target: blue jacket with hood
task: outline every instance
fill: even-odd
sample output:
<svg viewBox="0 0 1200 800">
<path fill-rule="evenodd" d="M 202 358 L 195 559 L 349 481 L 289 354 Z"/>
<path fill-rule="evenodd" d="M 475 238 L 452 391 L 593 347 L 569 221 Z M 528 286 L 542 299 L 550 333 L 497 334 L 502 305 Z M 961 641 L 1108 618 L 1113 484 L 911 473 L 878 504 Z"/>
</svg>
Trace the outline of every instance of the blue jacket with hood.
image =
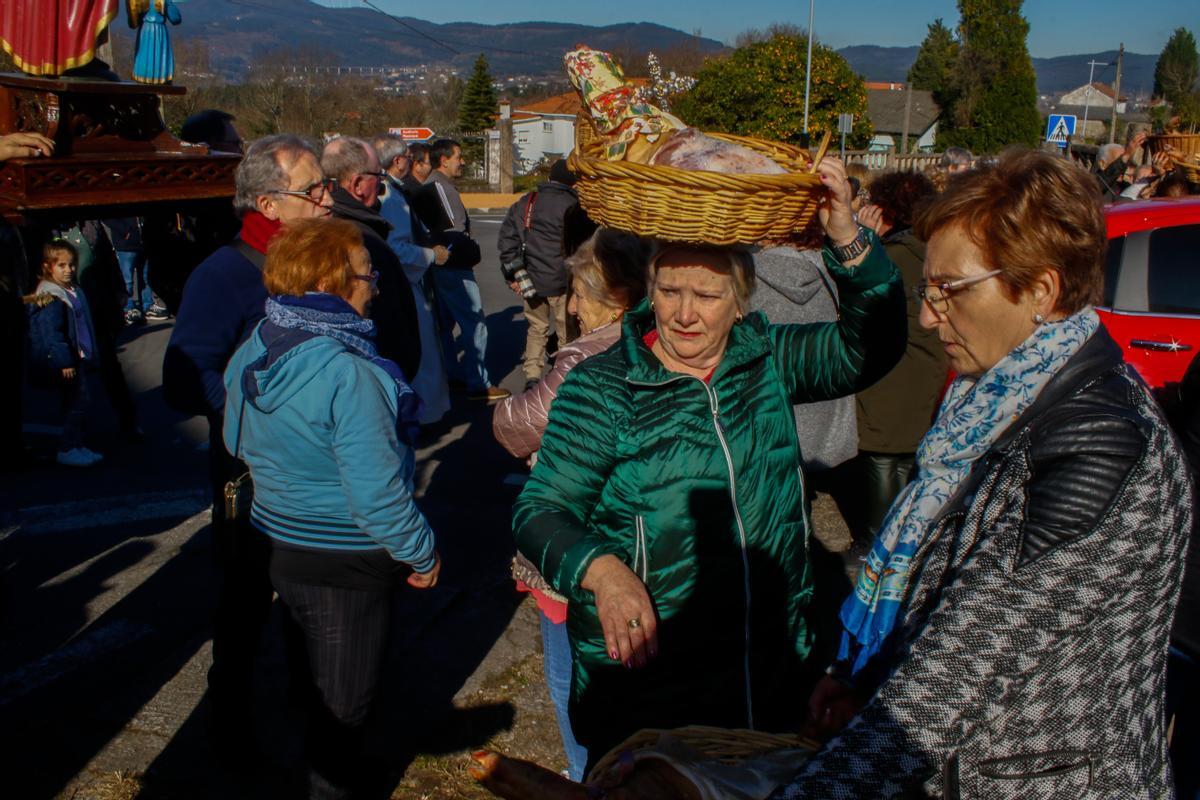
<svg viewBox="0 0 1200 800">
<path fill-rule="evenodd" d="M 395 560 L 409 564 L 419 574 L 434 567 L 434 534 L 413 500 L 414 453 L 397 435 L 398 394 L 392 376 L 331 337 L 286 331 L 286 341 L 264 341 L 264 336 L 280 337 L 281 329 L 263 322 L 233 356 L 224 375 L 227 400 L 223 434 L 228 451 L 240 455 L 250 468 L 255 489 L 251 523 L 274 539 L 295 547 L 346 552 L 385 549 Z"/>
</svg>

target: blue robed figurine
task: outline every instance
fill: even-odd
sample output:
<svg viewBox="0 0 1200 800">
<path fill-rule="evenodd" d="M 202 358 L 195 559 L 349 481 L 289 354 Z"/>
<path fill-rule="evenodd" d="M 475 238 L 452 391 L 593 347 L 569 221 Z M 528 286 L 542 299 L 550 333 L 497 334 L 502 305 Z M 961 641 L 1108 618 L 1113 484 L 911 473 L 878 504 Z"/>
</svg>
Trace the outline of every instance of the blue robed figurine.
<svg viewBox="0 0 1200 800">
<path fill-rule="evenodd" d="M 176 25 L 181 22 L 181 15 L 176 5 L 169 0 L 128 0 L 127 7 L 130 26 L 138 29 L 133 70 L 133 79 L 138 82 L 153 84 L 167 84 L 173 81 L 174 62 L 173 51 L 166 25 L 167 20 Z"/>
</svg>

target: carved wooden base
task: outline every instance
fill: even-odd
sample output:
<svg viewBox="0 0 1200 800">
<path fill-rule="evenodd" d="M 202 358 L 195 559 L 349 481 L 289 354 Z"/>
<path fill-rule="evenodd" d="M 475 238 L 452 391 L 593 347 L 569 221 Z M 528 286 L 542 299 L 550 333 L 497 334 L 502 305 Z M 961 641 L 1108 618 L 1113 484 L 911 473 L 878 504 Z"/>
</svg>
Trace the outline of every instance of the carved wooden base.
<svg viewBox="0 0 1200 800">
<path fill-rule="evenodd" d="M 41 133 L 55 141 L 55 153 L 51 158 L 16 159 L 0 164 L 0 213 L 13 218 L 25 212 L 96 206 L 116 206 L 233 196 L 233 175 L 241 156 L 210 153 L 207 146 L 182 143 L 166 129 L 160 110 L 159 95 L 185 93 L 184 87 L 83 80 L 46 79 L 14 74 L 0 74 L 0 134 L 22 131 Z"/>
</svg>

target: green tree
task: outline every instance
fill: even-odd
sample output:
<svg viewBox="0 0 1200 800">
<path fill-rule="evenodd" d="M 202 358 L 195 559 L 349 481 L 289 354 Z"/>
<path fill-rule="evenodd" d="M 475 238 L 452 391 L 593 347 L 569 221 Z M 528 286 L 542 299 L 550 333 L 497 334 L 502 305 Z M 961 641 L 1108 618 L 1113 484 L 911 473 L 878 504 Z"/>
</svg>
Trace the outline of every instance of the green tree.
<svg viewBox="0 0 1200 800">
<path fill-rule="evenodd" d="M 1041 138 L 1042 119 L 1037 107 L 1036 77 L 1026 45 L 1029 24 L 1021 14 L 1022 0 L 959 0 L 960 20 L 959 32 L 960 52 L 955 64 L 948 102 L 943 117 L 949 124 L 938 133 L 940 146 L 962 146 L 979 153 L 996 152 L 1009 145 L 1035 145 Z"/>
<path fill-rule="evenodd" d="M 458 109 L 459 128 L 463 131 L 475 132 L 490 128 L 497 110 L 497 100 L 486 57 L 481 53 L 475 61 L 472 75 L 466 83 Z"/>
<path fill-rule="evenodd" d="M 672 111 L 689 124 L 704 130 L 751 136 L 768 140 L 797 143 L 803 140 L 803 128 L 807 39 L 803 34 L 777 33 L 764 40 L 747 42 L 725 57 L 711 60 L 698 72 L 696 86 L 672 105 Z M 847 139 L 853 147 L 866 146 L 874 130 L 866 115 L 866 90 L 862 78 L 855 74 L 843 57 L 827 47 L 814 42 L 809 114 L 809 132 L 836 131 L 839 113 L 849 113 L 855 116 L 854 131 Z"/>
<path fill-rule="evenodd" d="M 959 44 L 955 39 L 952 30 L 945 26 L 942 19 L 938 18 L 928 26 L 927 35 L 921 45 L 916 58 L 907 75 L 907 80 L 913 89 L 930 91 L 940 108 L 947 106 L 951 96 L 950 87 L 955 63 L 959 53 Z"/>
<path fill-rule="evenodd" d="M 1175 30 L 1162 51 L 1156 65 L 1154 79 L 1154 94 L 1165 99 L 1174 105 L 1184 97 L 1191 94 L 1200 73 L 1200 59 L 1195 38 L 1191 32 L 1182 27 Z"/>
<path fill-rule="evenodd" d="M 1193 128 L 1200 123 L 1200 94 L 1195 91 L 1197 78 L 1200 73 L 1200 61 L 1195 38 L 1191 32 L 1181 27 L 1175 30 L 1159 57 L 1155 71 L 1154 94 L 1168 101 L 1174 115 L 1178 116 L 1183 125 Z"/>
</svg>

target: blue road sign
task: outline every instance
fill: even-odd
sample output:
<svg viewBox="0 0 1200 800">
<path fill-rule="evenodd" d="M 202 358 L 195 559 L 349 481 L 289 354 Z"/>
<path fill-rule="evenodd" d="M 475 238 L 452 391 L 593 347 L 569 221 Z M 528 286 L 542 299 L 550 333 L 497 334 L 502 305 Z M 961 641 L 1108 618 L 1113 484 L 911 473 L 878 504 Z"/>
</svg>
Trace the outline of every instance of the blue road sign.
<svg viewBox="0 0 1200 800">
<path fill-rule="evenodd" d="M 1064 148 L 1075 131 L 1077 118 L 1073 115 L 1057 115 L 1053 114 L 1049 116 L 1046 137 L 1046 141 L 1055 143 Z"/>
</svg>

